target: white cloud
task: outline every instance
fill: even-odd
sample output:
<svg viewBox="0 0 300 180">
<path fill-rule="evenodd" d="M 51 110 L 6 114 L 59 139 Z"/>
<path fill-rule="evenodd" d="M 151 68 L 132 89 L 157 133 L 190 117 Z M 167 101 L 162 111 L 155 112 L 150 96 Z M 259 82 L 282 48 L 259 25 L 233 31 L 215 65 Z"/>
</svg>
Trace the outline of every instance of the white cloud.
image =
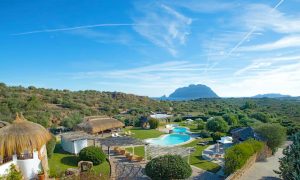
<svg viewBox="0 0 300 180">
<path fill-rule="evenodd" d="M 176 56 L 178 52 L 178 47 L 184 45 L 186 41 L 186 39 L 190 32 L 189 27 L 192 22 L 192 19 L 187 17 L 168 6 L 167 5 L 154 3 L 154 4 L 141 5 L 142 7 L 138 6 L 138 10 L 141 11 L 142 15 L 134 18 L 135 24 L 155 24 L 155 26 L 134 26 L 134 30 L 144 37 L 148 40 L 156 45 L 165 49 L 174 56 Z"/>
<path fill-rule="evenodd" d="M 292 36 L 287 36 L 280 39 L 274 42 L 262 44 L 257 45 L 240 47 L 238 50 L 239 51 L 269 51 L 281 49 L 286 48 L 300 47 L 300 36 L 298 35 L 294 35 Z"/>
<path fill-rule="evenodd" d="M 250 30 L 254 27 L 261 31 L 267 30 L 271 30 L 278 33 L 299 33 L 300 31 L 300 20 L 299 16 L 291 16 L 293 15 L 288 16 L 280 11 L 269 6 L 262 4 L 254 4 L 247 6 L 247 7 L 245 11 L 247 12 L 243 14 L 240 19 L 240 23 L 246 25 Z"/>
</svg>

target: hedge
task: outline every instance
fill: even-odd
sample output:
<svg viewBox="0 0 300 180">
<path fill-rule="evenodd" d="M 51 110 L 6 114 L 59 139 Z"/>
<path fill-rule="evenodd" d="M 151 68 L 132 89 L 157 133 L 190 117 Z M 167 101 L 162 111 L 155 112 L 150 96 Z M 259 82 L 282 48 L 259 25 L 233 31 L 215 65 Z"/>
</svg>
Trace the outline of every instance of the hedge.
<svg viewBox="0 0 300 180">
<path fill-rule="evenodd" d="M 159 120 L 152 118 L 150 118 L 148 122 L 149 122 L 150 128 L 151 129 L 156 129 L 159 125 Z"/>
<path fill-rule="evenodd" d="M 153 159 L 146 165 L 145 170 L 147 176 L 154 180 L 162 180 L 181 179 L 185 179 L 191 176 L 192 172 L 192 170 L 189 164 L 178 155 L 165 155 Z"/>
<path fill-rule="evenodd" d="M 225 153 L 225 164 L 224 171 L 226 175 L 228 175 L 243 167 L 249 158 L 256 153 L 261 151 L 263 149 L 264 145 L 264 143 L 251 139 L 248 140 L 243 142 L 239 144 L 237 144 L 227 149 Z"/>
</svg>

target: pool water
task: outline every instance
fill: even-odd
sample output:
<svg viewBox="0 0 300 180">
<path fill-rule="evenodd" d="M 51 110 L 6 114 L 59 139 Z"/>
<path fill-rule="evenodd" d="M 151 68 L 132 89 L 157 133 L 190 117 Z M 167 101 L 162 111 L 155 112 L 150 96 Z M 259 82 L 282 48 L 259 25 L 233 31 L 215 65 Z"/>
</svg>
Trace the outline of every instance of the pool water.
<svg viewBox="0 0 300 180">
<path fill-rule="evenodd" d="M 192 138 L 189 135 L 185 134 L 179 134 L 173 133 L 175 134 L 170 134 L 162 136 L 163 137 L 149 139 L 145 141 L 147 142 L 154 145 L 166 146 L 170 146 L 177 145 L 188 141 Z"/>
<path fill-rule="evenodd" d="M 189 130 L 187 128 L 183 127 L 176 127 L 172 129 L 173 133 L 184 133 L 188 134 L 189 132 Z"/>
</svg>

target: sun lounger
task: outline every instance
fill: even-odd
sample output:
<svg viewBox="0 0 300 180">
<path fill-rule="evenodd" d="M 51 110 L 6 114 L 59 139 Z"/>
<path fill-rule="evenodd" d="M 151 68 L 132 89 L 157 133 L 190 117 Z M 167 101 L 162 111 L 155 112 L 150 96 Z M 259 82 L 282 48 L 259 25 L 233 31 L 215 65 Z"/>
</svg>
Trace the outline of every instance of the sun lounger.
<svg viewBox="0 0 300 180">
<path fill-rule="evenodd" d="M 126 152 L 123 148 L 121 151 L 120 149 L 120 154 L 123 155 L 125 155 Z"/>
<path fill-rule="evenodd" d="M 143 157 L 139 156 L 138 156 L 134 159 L 139 162 L 143 161 Z"/>
<path fill-rule="evenodd" d="M 127 152 L 125 154 L 126 158 L 129 158 L 131 155 L 131 153 Z"/>
</svg>

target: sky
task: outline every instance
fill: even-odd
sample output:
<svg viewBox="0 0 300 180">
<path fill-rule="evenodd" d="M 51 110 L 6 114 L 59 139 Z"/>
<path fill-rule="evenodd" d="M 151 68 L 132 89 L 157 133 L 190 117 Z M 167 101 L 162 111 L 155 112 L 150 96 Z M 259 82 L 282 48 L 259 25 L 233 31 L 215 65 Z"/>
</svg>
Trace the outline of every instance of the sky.
<svg viewBox="0 0 300 180">
<path fill-rule="evenodd" d="M 300 96 L 300 0 L 163 0 L 152 1 L 148 0 L 125 1 L 119 0 L 48 0 L 44 1 L 34 0 L 23 1 L 19 0 L 0 0 L 0 81 L 13 86 L 19 85 L 58 89 L 114 91 L 157 97 L 171 94 L 176 88 L 193 84 L 204 84 L 212 88 L 221 97 L 232 97 L 253 96 L 257 94 L 272 93 L 279 93 Z"/>
</svg>

